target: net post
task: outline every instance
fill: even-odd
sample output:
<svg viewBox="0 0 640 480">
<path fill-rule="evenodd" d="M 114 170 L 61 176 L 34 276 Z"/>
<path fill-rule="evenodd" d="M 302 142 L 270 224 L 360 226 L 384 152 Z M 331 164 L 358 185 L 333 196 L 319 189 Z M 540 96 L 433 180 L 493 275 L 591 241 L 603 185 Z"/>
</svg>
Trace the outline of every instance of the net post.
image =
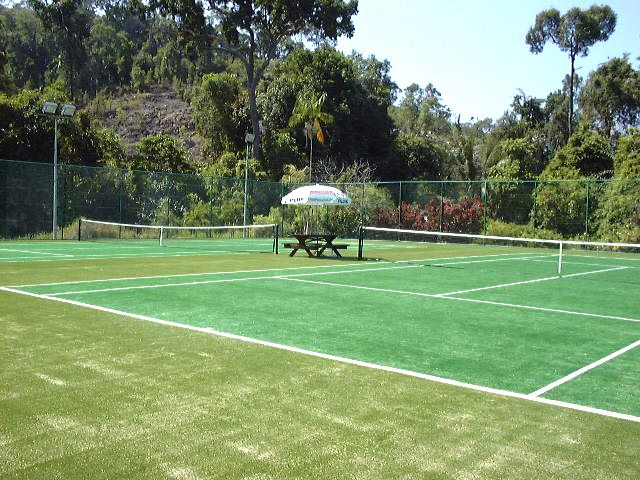
<svg viewBox="0 0 640 480">
<path fill-rule="evenodd" d="M 563 250 L 563 243 L 564 242 L 560 241 L 559 245 L 559 249 L 558 268 L 558 275 L 561 276 L 562 274 L 562 270 Z"/>
<path fill-rule="evenodd" d="M 159 246 L 163 247 L 164 230 L 163 226 L 160 227 L 159 238 Z"/>
<path fill-rule="evenodd" d="M 362 261 L 363 257 L 363 252 L 364 232 L 364 228 L 361 224 L 361 226 L 359 226 L 358 235 L 358 255 L 357 259 Z"/>
<path fill-rule="evenodd" d="M 82 240 L 81 239 L 81 233 L 82 217 L 79 217 L 78 222 L 78 232 L 77 230 L 78 237 L 78 241 Z"/>
<path fill-rule="evenodd" d="M 274 229 L 274 246 L 273 251 L 276 255 L 280 252 L 278 251 L 279 231 L 279 224 L 276 223 Z"/>
</svg>

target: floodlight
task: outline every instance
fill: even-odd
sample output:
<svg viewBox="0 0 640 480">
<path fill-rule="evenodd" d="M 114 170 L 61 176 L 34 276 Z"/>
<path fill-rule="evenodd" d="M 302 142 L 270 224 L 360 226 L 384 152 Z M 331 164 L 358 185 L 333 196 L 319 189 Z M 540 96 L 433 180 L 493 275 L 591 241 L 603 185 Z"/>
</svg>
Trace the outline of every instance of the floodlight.
<svg viewBox="0 0 640 480">
<path fill-rule="evenodd" d="M 74 114 L 76 110 L 76 106 L 75 106 L 71 104 L 64 104 L 62 107 L 61 112 L 61 116 L 66 117 L 72 117 Z"/>
<path fill-rule="evenodd" d="M 58 104 L 54 102 L 48 102 L 48 101 L 43 104 L 42 111 L 42 113 L 50 115 L 55 115 L 57 111 L 58 107 Z"/>
<path fill-rule="evenodd" d="M 58 122 L 63 119 L 72 117 L 76 110 L 76 105 L 68 104 L 59 105 L 58 103 L 48 101 L 43 103 L 42 112 L 43 114 L 53 117 L 54 121 L 54 141 L 53 170 L 53 195 L 52 204 L 53 208 L 52 217 L 52 238 L 57 240 L 57 208 L 58 204 L 57 195 L 57 184 L 58 156 Z"/>
</svg>

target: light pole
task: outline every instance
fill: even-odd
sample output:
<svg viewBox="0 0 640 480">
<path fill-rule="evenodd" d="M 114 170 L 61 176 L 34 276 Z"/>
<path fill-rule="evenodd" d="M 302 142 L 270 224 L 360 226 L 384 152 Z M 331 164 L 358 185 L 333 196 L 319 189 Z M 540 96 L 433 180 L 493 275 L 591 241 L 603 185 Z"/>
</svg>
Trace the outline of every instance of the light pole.
<svg viewBox="0 0 640 480">
<path fill-rule="evenodd" d="M 247 209 L 248 187 L 248 171 L 249 149 L 249 145 L 253 143 L 255 136 L 251 133 L 247 133 L 245 137 L 246 147 L 245 165 L 244 188 L 244 197 L 243 220 L 243 225 L 245 228 L 247 225 Z M 246 228 L 243 231 L 243 237 L 247 237 L 247 232 Z"/>
<path fill-rule="evenodd" d="M 69 118 L 73 116 L 76 110 L 75 106 L 71 104 L 60 104 L 53 102 L 44 102 L 42 110 L 43 114 L 54 118 L 54 145 L 53 168 L 53 177 L 52 222 L 52 236 L 55 241 L 57 238 L 57 175 L 58 153 L 57 145 L 58 139 L 58 134 L 57 130 L 58 126 L 58 122 L 60 119 Z"/>
</svg>

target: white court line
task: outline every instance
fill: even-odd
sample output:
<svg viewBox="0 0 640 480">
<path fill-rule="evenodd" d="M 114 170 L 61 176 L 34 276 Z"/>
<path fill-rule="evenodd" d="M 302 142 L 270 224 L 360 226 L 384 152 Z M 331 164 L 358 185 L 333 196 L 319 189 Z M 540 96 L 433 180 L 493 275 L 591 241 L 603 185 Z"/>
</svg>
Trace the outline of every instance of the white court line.
<svg viewBox="0 0 640 480">
<path fill-rule="evenodd" d="M 13 286 L 13 288 L 32 287 L 48 286 L 105 282 L 125 281 L 132 280 L 141 280 L 165 278 L 173 278 L 199 276 L 246 273 L 257 273 L 277 271 L 290 270 L 329 268 L 347 266 L 353 266 L 362 265 L 359 263 L 352 263 L 348 264 L 336 264 L 305 267 L 291 267 L 264 269 L 260 269 L 233 271 L 208 272 L 198 273 L 177 274 L 165 275 L 144 276 L 132 277 L 123 277 L 107 279 L 102 279 L 84 280 L 61 282 L 34 284 L 28 284 Z"/>
<path fill-rule="evenodd" d="M 600 258 L 618 260 L 625 260 L 629 262 L 640 262 L 640 254 L 636 253 L 629 253 L 626 255 L 633 255 L 626 257 L 620 257 L 616 255 L 624 255 L 624 253 L 620 252 L 613 253 L 601 252 L 604 255 L 598 256 L 589 253 L 579 252 L 573 252 L 569 251 L 572 253 L 565 253 L 564 257 L 565 256 L 569 257 L 584 258 Z M 640 243 L 636 246 L 640 247 Z M 595 251 L 597 254 L 598 252 L 596 249 Z M 638 251 L 640 252 L 640 248 Z"/>
<path fill-rule="evenodd" d="M 476 391 L 540 403 L 603 416 L 640 423 L 640 417 L 577 404 L 538 397 L 511 391 L 492 388 L 398 368 L 361 361 L 313 351 L 239 335 L 219 331 L 209 328 L 192 326 L 131 313 L 90 304 L 17 290 L 0 286 L 0 290 L 42 299 L 60 302 L 135 319 L 178 328 L 210 334 L 217 336 L 278 349 L 324 359 L 371 369 L 413 377 L 448 385 L 460 387 Z"/>
<path fill-rule="evenodd" d="M 605 267 L 621 267 L 621 265 L 619 264 L 596 263 L 575 261 L 571 260 L 566 260 L 567 256 L 563 254 L 563 265 L 571 265 L 569 266 L 578 265 L 588 266 Z M 552 260 L 534 259 L 531 261 L 541 263 L 553 263 L 558 264 L 557 260 L 554 261 Z M 627 265 L 623 268 L 635 268 L 637 267 Z"/>
<path fill-rule="evenodd" d="M 100 250 L 102 246 L 107 246 L 111 247 L 115 250 L 147 250 L 161 248 L 170 248 L 174 249 L 185 248 L 204 248 L 207 246 L 225 246 L 234 247 L 251 245 L 252 246 L 272 246 L 272 242 L 267 243 L 249 242 L 227 242 L 223 240 L 215 241 L 201 240 L 186 240 L 183 242 L 169 239 L 168 244 L 161 247 L 157 239 L 154 243 L 150 243 L 145 245 L 119 244 L 117 242 L 80 242 L 80 245 L 76 244 L 72 245 L 65 244 L 59 245 L 49 245 L 40 247 L 40 250 L 31 252 L 24 250 L 11 250 L 0 247 L 0 251 L 4 250 L 9 251 L 23 251 L 26 253 L 39 253 L 46 254 L 51 252 L 70 249 L 75 252 L 80 251 L 93 251 Z M 192 247 L 185 247 L 184 242 L 189 242 Z M 92 246 L 86 245 L 85 243 L 88 243 Z"/>
<path fill-rule="evenodd" d="M 536 255 L 532 256 L 526 256 L 495 259 L 477 260 L 473 261 L 457 262 L 434 263 L 429 266 L 447 266 L 459 264 L 465 264 L 482 263 L 502 261 L 519 260 L 528 260 L 550 256 L 551 255 Z"/>
<path fill-rule="evenodd" d="M 30 254 L 35 255 L 49 255 L 54 256 L 73 257 L 73 255 L 67 254 L 58 253 L 46 252 L 38 251 L 34 251 L 19 249 L 0 248 L 0 251 L 13 252 Z"/>
<path fill-rule="evenodd" d="M 461 294 L 499 288 L 540 282 L 551 280 L 555 280 L 563 278 L 573 277 L 619 270 L 630 268 L 628 267 L 615 267 L 606 269 L 590 271 L 564 275 L 547 277 L 536 279 L 489 286 L 457 291 L 438 294 L 437 296 L 445 297 L 447 296 Z"/>
<path fill-rule="evenodd" d="M 69 255 L 69 258 L 31 258 L 30 260 L 37 262 L 50 262 L 63 260 L 66 261 L 77 261 L 97 259 L 122 259 L 132 257 L 143 257 L 147 258 L 164 257 L 200 256 L 212 253 L 223 253 L 231 255 L 246 255 L 253 250 L 245 250 L 241 252 L 229 251 L 193 250 L 191 251 L 164 253 L 155 253 L 109 254 L 83 255 L 79 256 Z M 6 260 L 0 259 L 0 263 L 18 263 L 24 260 Z M 266 252 L 263 250 L 255 250 L 255 252 Z"/>
<path fill-rule="evenodd" d="M 600 359 L 553 382 L 548 385 L 537 390 L 528 396 L 537 397 L 577 377 L 582 374 L 599 366 L 639 346 L 640 346 L 640 340 L 638 340 L 614 352 L 607 356 Z"/>
<path fill-rule="evenodd" d="M 0 257 L 0 263 L 17 263 L 18 260 L 25 260 L 52 261 L 54 260 L 48 259 L 43 259 L 42 257 L 26 256 L 13 256 L 9 257 Z"/>
<path fill-rule="evenodd" d="M 521 255 L 523 254 L 502 254 L 480 255 L 456 257 L 445 257 L 395 261 L 380 261 L 368 263 L 364 263 L 360 262 L 344 264 L 338 263 L 334 264 L 317 266 L 287 267 L 267 269 L 261 269 L 234 271 L 212 272 L 180 274 L 164 275 L 129 277 L 123 277 L 107 279 L 80 280 L 74 281 L 33 284 L 27 284 L 12 286 L 15 288 L 73 284 L 120 281 L 143 279 L 172 278 L 206 275 L 231 274 L 238 273 L 256 273 L 273 271 L 314 269 L 356 266 L 363 266 L 367 265 L 371 266 L 370 270 L 377 270 L 376 265 L 387 264 L 404 264 L 418 262 L 429 262 L 439 260 L 463 259 L 493 257 L 511 255 Z M 515 257 L 512 259 L 518 259 L 523 257 Z"/>
<path fill-rule="evenodd" d="M 151 285 L 116 287 L 99 289 L 50 293 L 45 295 L 49 297 L 54 297 L 66 295 L 74 295 L 109 292 L 138 290 L 143 289 L 152 289 L 168 287 L 175 287 L 201 285 L 220 283 L 230 283 L 248 281 L 278 279 L 283 277 L 271 276 L 264 276 L 260 277 L 251 277 L 228 279 L 207 280 L 190 282 L 174 283 Z"/>
<path fill-rule="evenodd" d="M 326 272 L 311 272 L 296 274 L 270 276 L 250 277 L 231 279 L 202 280 L 198 281 L 134 286 L 114 287 L 98 289 L 71 291 L 47 293 L 47 295 L 52 296 L 72 295 L 109 292 L 114 291 L 122 291 L 171 287 L 189 286 L 222 283 L 229 283 L 243 281 L 249 281 L 275 279 L 304 276 L 334 275 L 348 273 L 357 273 L 373 271 L 415 268 L 421 268 L 425 265 L 408 264 L 408 265 L 385 267 L 377 267 L 349 270 L 342 270 Z M 506 259 L 502 259 L 482 260 L 482 262 L 491 261 L 502 261 Z M 469 261 L 467 262 L 453 262 L 457 264 L 473 263 L 477 261 Z"/>
<path fill-rule="evenodd" d="M 249 277 L 225 279 L 206 280 L 187 282 L 148 285 L 130 286 L 74 291 L 69 291 L 45 294 L 52 297 L 59 296 L 110 292 L 115 291 L 123 291 L 169 287 L 175 287 L 201 285 L 220 283 L 230 283 L 246 281 L 267 280 L 276 280 L 293 277 L 304 276 L 334 275 L 339 274 L 383 270 L 414 268 L 423 267 L 420 265 L 405 265 L 403 266 L 363 269 L 342 271 L 320 272 L 311 272 L 295 274 L 270 276 Z"/>
<path fill-rule="evenodd" d="M 444 296 L 437 294 L 431 294 L 407 291 L 353 285 L 300 279 L 289 276 L 279 277 L 284 280 L 346 288 L 350 288 L 389 293 L 394 293 L 404 295 L 416 296 L 474 303 L 489 304 L 489 305 L 500 306 L 538 311 L 557 313 L 580 316 L 635 322 L 640 323 L 640 319 L 629 318 L 625 317 L 607 315 L 556 309 L 498 302 L 448 296 Z"/>
</svg>

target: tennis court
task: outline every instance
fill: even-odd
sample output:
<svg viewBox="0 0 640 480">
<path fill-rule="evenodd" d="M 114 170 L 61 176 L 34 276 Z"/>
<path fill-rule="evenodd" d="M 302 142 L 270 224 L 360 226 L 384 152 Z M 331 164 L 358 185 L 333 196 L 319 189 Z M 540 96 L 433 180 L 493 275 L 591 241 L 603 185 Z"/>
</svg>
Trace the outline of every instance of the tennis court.
<svg viewBox="0 0 640 480">
<path fill-rule="evenodd" d="M 124 240 L 112 242 L 5 242 L 0 245 L 0 263 L 34 265 L 44 261 L 60 263 L 62 276 L 56 281 L 5 284 L 3 291 L 119 314 L 126 318 L 163 323 L 292 351 L 299 355 L 312 355 L 491 393 L 640 422 L 640 299 L 636 293 L 640 282 L 640 255 L 622 249 L 605 253 L 582 250 L 567 252 L 562 256 L 562 273 L 558 275 L 558 253 L 538 245 L 517 246 L 412 242 L 374 239 L 365 244 L 365 261 L 356 260 L 357 241 L 350 241 L 350 255 L 342 259 L 312 259 L 272 254 L 273 243 L 267 238 L 237 238 L 222 240 L 192 240 L 161 247 L 153 240 Z M 166 268 L 162 274 L 117 275 L 117 271 L 83 273 L 77 281 L 63 275 L 75 261 L 142 258 L 152 262 L 174 256 L 237 256 L 230 268 L 188 272 Z"/>
</svg>

